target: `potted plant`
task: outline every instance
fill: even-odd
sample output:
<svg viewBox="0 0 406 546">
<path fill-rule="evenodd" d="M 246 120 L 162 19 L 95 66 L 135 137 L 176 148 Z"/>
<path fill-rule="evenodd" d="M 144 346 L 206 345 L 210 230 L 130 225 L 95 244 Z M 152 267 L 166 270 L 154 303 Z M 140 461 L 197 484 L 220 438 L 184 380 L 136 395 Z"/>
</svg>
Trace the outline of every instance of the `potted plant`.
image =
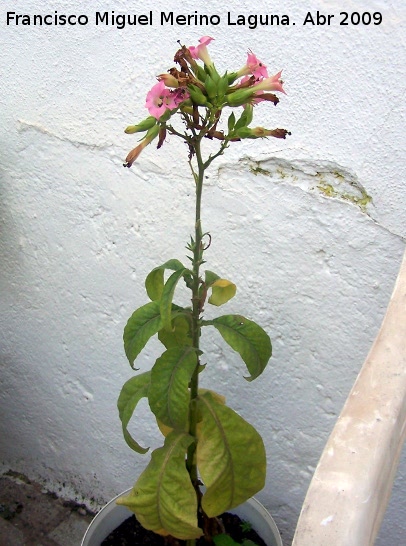
<svg viewBox="0 0 406 546">
<path fill-rule="evenodd" d="M 147 94 L 146 105 L 150 115 L 138 124 L 127 128 L 125 133 L 144 133 L 142 140 L 128 155 L 124 167 L 130 167 L 147 145 L 156 140 L 158 149 L 164 144 L 167 135 L 175 136 L 187 144 L 188 160 L 195 191 L 195 216 L 194 231 L 187 245 L 188 262 L 171 259 L 153 269 L 146 277 L 145 288 L 150 300 L 133 313 L 124 329 L 124 347 L 131 367 L 151 337 L 157 336 L 164 348 L 150 371 L 136 374 L 124 384 L 118 400 L 118 409 L 126 442 L 135 451 L 142 454 L 148 452 L 130 433 L 127 427 L 139 401 L 145 397 L 164 437 L 162 446 L 152 452 L 150 462 L 128 494 L 117 499 L 117 503 L 133 511 L 143 527 L 160 535 L 174 537 L 192 546 L 201 535 L 210 543 L 222 544 L 224 533 L 218 516 L 244 502 L 264 487 L 266 468 L 266 456 L 262 438 L 255 428 L 227 405 L 223 394 L 199 387 L 199 379 L 210 362 L 205 362 L 200 340 L 202 328 L 215 328 L 230 347 L 240 355 L 248 370 L 247 381 L 253 381 L 264 371 L 272 352 L 271 340 L 265 330 L 244 315 L 226 314 L 207 320 L 204 314 L 205 305 L 222 306 L 236 294 L 236 284 L 209 270 L 202 271 L 206 251 L 211 243 L 211 235 L 203 229 L 201 215 L 202 193 L 206 170 L 231 144 L 243 140 L 269 137 L 285 138 L 288 133 L 285 129 L 268 129 L 252 126 L 254 105 L 265 100 L 275 105 L 279 102 L 275 92 L 284 93 L 280 72 L 269 78 L 266 66 L 250 51 L 246 63 L 240 70 L 219 74 L 206 48 L 213 38 L 205 36 L 196 47 L 180 46 L 173 59 L 178 66 L 159 76 L 158 81 Z M 184 307 L 176 304 L 173 296 L 180 281 L 190 290 L 190 306 Z M 219 143 L 214 152 L 204 154 L 204 144 L 208 140 Z"/>
</svg>

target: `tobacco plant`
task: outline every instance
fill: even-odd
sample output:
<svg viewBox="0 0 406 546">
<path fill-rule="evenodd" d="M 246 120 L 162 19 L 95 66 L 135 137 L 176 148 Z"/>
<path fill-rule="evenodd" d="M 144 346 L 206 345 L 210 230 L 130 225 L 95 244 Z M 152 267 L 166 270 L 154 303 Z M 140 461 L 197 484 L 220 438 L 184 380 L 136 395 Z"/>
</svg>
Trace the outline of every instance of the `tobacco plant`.
<svg viewBox="0 0 406 546">
<path fill-rule="evenodd" d="M 236 285 L 211 270 L 202 271 L 205 251 L 211 243 L 211 235 L 203 230 L 201 218 L 202 193 L 206 171 L 231 143 L 270 136 L 284 139 L 288 133 L 285 129 L 268 130 L 262 127 L 251 127 L 254 107 L 257 103 L 267 101 L 275 105 L 280 101 L 273 92 L 284 93 L 280 72 L 269 78 L 266 66 L 249 51 L 246 64 L 237 71 L 219 74 L 207 50 L 212 38 L 205 36 L 196 47 L 181 46 L 173 58 L 177 66 L 157 77 L 158 81 L 147 94 L 146 105 L 150 115 L 138 124 L 127 128 L 126 133 L 145 133 L 139 145 L 128 154 L 124 166 L 130 167 L 145 147 L 155 140 L 159 149 L 170 134 L 187 144 L 189 166 L 195 188 L 195 216 L 194 231 L 187 246 L 188 262 L 171 259 L 153 269 L 146 277 L 145 286 L 149 301 L 134 312 L 125 327 L 123 336 L 126 355 L 132 367 L 150 338 L 157 335 L 164 348 L 151 370 L 134 376 L 124 384 L 118 400 L 118 407 L 125 440 L 132 449 L 139 453 L 148 452 L 132 436 L 127 428 L 138 402 L 145 397 L 164 437 L 163 445 L 152 452 L 150 461 L 129 494 L 117 501 L 132 510 L 144 527 L 161 535 L 183 539 L 190 546 L 202 535 L 208 538 L 222 531 L 217 519 L 220 514 L 244 502 L 265 486 L 266 456 L 262 438 L 254 427 L 228 406 L 222 394 L 199 387 L 199 379 L 206 366 L 200 341 L 202 328 L 215 328 L 230 347 L 240 355 L 248 370 L 247 381 L 253 381 L 263 372 L 271 356 L 272 349 L 270 337 L 260 326 L 242 315 L 226 314 L 210 320 L 204 318 L 204 305 L 222 306 L 236 294 Z M 184 282 L 190 291 L 190 306 L 182 307 L 173 301 L 178 282 Z M 219 144 L 216 151 L 204 154 L 203 143 L 208 139 Z M 225 127 L 219 126 L 226 115 Z"/>
</svg>

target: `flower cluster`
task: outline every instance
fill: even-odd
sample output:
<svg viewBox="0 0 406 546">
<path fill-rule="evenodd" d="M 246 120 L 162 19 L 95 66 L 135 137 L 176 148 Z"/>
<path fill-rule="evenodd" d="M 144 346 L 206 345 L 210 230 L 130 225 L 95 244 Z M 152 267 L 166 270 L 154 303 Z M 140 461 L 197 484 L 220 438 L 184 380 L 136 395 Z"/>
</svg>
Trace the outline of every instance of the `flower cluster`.
<svg viewBox="0 0 406 546">
<path fill-rule="evenodd" d="M 253 106 L 263 101 L 270 101 L 275 105 L 280 101 L 274 92 L 285 93 L 280 71 L 272 77 L 268 75 L 267 67 L 258 59 L 252 51 L 248 52 L 246 64 L 236 72 L 226 73 L 222 76 L 218 73 L 207 49 L 213 38 L 204 35 L 197 46 L 182 47 L 176 52 L 174 60 L 180 68 L 173 67 L 168 72 L 157 77 L 158 81 L 148 92 L 145 105 L 151 115 L 139 124 L 127 127 L 126 133 L 146 132 L 140 144 L 128 154 L 124 166 L 130 167 L 146 146 L 158 137 L 158 148 L 163 145 L 167 132 L 178 135 L 190 144 L 188 135 L 179 133 L 172 125 L 171 119 L 174 114 L 181 114 L 189 132 L 204 131 L 204 136 L 211 139 L 216 138 L 223 141 L 236 141 L 246 138 L 263 138 L 269 136 L 284 138 L 290 133 L 284 129 L 269 130 L 262 127 L 250 128 L 253 117 Z M 234 112 L 228 117 L 227 133 L 217 127 L 224 107 L 243 107 L 243 112 L 237 121 Z M 204 62 L 202 66 L 198 61 Z"/>
</svg>

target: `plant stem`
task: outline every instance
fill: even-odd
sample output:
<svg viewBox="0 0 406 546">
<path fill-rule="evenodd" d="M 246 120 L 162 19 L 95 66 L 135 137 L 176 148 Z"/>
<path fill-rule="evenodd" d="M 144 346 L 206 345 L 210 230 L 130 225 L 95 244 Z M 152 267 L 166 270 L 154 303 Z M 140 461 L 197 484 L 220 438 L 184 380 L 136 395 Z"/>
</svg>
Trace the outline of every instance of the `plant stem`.
<svg viewBox="0 0 406 546">
<path fill-rule="evenodd" d="M 200 329 L 201 299 L 199 294 L 200 284 L 200 265 L 202 264 L 203 248 L 203 236 L 201 224 L 201 202 L 205 167 L 201 153 L 201 136 L 196 134 L 194 145 L 194 149 L 197 162 L 197 176 L 195 176 L 196 188 L 195 217 L 195 242 L 193 250 L 192 268 L 193 274 L 192 297 L 192 339 L 194 348 L 199 352 L 200 334 Z M 189 414 L 189 434 L 196 439 L 197 415 L 197 409 L 194 401 L 198 395 L 198 385 L 200 361 L 198 353 L 198 362 L 192 377 L 190 385 L 191 400 Z M 196 450 L 196 441 L 188 449 L 186 465 L 192 482 L 196 490 L 197 495 L 199 499 L 197 467 L 195 458 Z M 193 539 L 186 541 L 187 546 L 195 546 L 196 541 Z"/>
</svg>

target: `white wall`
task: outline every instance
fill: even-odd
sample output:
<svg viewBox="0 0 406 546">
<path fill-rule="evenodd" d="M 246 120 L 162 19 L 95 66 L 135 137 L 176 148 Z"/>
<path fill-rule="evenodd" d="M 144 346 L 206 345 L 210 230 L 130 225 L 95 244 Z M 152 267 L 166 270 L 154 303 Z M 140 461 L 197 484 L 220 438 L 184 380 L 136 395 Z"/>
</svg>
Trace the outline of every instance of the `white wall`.
<svg viewBox="0 0 406 546">
<path fill-rule="evenodd" d="M 242 380 L 243 368 L 218 337 L 205 335 L 208 366 L 205 385 L 218 384 L 232 405 L 256 426 L 264 436 L 269 458 L 267 486 L 259 497 L 273 513 L 288 545 L 308 484 L 330 430 L 380 325 L 405 248 L 404 95 L 404 9 L 401 1 L 258 1 L 254 13 L 289 14 L 291 26 L 227 26 L 227 10 L 236 21 L 238 14 L 254 14 L 253 3 L 212 1 L 204 4 L 156 0 L 153 7 L 153 25 L 119 29 L 94 25 L 96 10 L 142 14 L 150 7 L 123 0 L 108 3 L 53 0 L 51 4 L 33 0 L 24 9 L 10 0 L 4 0 L 0 14 L 1 88 L 0 168 L 1 370 L 1 459 L 4 466 L 47 481 L 63 493 L 103 501 L 132 484 L 148 459 L 132 453 L 123 441 L 115 405 L 120 387 L 132 374 L 122 349 L 121 332 L 130 313 L 146 301 L 143 279 L 153 267 L 172 257 L 183 259 L 185 245 L 193 228 L 191 209 L 193 191 L 183 146 L 172 137 L 159 152 L 150 146 L 131 170 L 123 169 L 121 163 L 138 138 L 123 134 L 124 127 L 145 117 L 144 99 L 156 76 L 171 67 L 177 39 L 190 46 L 207 33 L 216 39 L 209 47 L 220 70 L 240 68 L 250 47 L 274 74 L 282 68 L 287 94 L 276 108 L 261 104 L 255 110 L 259 126 L 289 128 L 293 135 L 286 141 L 269 140 L 238 143 L 213 167 L 204 193 L 204 229 L 212 232 L 213 244 L 207 253 L 208 267 L 235 281 L 240 291 L 224 312 L 242 312 L 261 323 L 274 339 L 274 356 L 267 372 L 253 385 Z M 399 545 L 405 532 L 404 459 L 379 545 Z M 6 25 L 6 12 L 88 14 L 89 25 L 81 27 Z M 206 27 L 160 25 L 160 11 L 221 15 L 221 25 Z M 382 25 L 340 26 L 340 11 L 382 12 Z M 133 430 L 154 447 L 157 435 L 144 405 Z M 336 14 L 330 26 L 302 26 L 307 11 Z M 140 368 L 147 369 L 157 355 L 154 343 L 144 353 Z M 361 206 L 366 195 L 373 199 L 365 208 Z"/>
</svg>

